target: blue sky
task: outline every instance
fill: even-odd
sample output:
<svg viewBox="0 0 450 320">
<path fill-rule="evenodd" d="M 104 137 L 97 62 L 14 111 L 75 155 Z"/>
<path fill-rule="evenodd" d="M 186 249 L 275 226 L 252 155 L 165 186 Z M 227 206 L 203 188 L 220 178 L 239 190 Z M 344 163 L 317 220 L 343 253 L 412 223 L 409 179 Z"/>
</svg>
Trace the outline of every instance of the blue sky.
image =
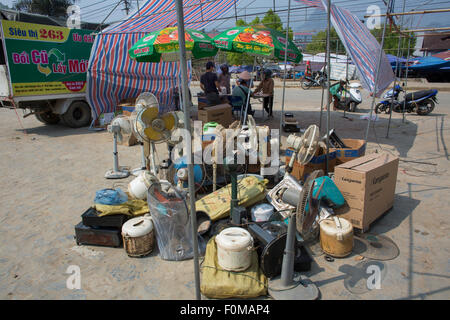
<svg viewBox="0 0 450 320">
<path fill-rule="evenodd" d="M 317 9 L 299 9 L 305 6 L 295 1 L 291 0 L 291 21 L 291 25 L 294 31 L 316 31 L 323 30 L 326 26 L 326 15 Z M 105 17 L 109 14 L 119 0 L 77 0 L 76 2 L 81 8 L 81 17 L 83 21 L 96 22 L 102 22 Z M 450 27 L 450 13 L 444 13 L 409 16 L 405 16 L 404 23 L 405 26 L 411 26 L 415 29 L 419 28 L 440 27 Z M 252 20 L 257 15 L 261 18 L 268 9 L 273 8 L 274 0 L 241 0 L 238 4 L 238 15 L 248 15 L 247 20 Z M 336 4 L 348 9 L 362 19 L 369 5 L 378 5 L 383 13 L 386 10 L 382 0 L 332 0 L 332 3 Z M 406 0 L 406 11 L 416 10 L 450 8 L 450 2 L 442 0 Z M 207 30 L 214 28 L 221 30 L 234 26 L 234 10 L 232 10 L 223 16 L 231 18 L 209 24 Z M 120 5 L 105 22 L 111 22 L 118 21 L 125 18 L 127 14 L 122 10 L 124 5 Z M 275 0 L 277 10 L 286 10 L 288 6 L 288 0 Z M 404 0 L 395 0 L 395 12 L 401 12 Z M 287 21 L 287 11 L 278 13 L 284 23 Z M 12 6 L 14 0 L 0 0 L 5 5 Z M 132 0 L 133 9 L 137 9 L 137 0 Z M 140 6 L 147 1 L 139 0 Z"/>
</svg>

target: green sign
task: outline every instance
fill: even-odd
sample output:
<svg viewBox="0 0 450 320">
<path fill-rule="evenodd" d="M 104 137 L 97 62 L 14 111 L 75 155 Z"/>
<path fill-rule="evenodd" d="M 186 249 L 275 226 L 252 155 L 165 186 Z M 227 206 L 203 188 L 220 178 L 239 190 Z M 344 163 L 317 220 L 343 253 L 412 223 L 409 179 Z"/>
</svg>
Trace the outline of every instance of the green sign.
<svg viewBox="0 0 450 320">
<path fill-rule="evenodd" d="M 8 65 L 14 96 L 42 95 L 84 92 L 86 85 L 86 75 L 91 48 L 94 40 L 92 31 L 11 21 L 2 20 L 3 39 L 6 50 Z"/>
</svg>

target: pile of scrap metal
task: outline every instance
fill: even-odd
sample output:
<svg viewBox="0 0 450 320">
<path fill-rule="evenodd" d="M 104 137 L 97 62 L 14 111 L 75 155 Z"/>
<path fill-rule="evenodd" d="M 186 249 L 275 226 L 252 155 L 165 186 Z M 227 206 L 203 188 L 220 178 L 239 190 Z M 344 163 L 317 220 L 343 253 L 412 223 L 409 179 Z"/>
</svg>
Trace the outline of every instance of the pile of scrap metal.
<svg viewBox="0 0 450 320">
<path fill-rule="evenodd" d="M 122 133 L 131 131 L 141 143 L 142 165 L 131 173 L 138 177 L 130 181 L 126 193 L 117 188 L 99 190 L 93 206 L 82 215 L 82 222 L 75 227 L 77 244 L 123 246 L 129 257 L 141 257 L 151 253 L 156 241 L 161 259 L 178 261 L 194 257 L 194 243 L 198 243 L 200 252 L 205 258 L 201 266 L 202 273 L 201 292 L 206 296 L 214 298 L 240 297 L 245 298 L 268 294 L 275 298 L 295 296 L 302 299 L 316 299 L 319 289 L 303 275 L 310 270 L 313 258 L 309 246 L 320 241 L 320 248 L 329 256 L 337 258 L 345 257 L 352 253 L 354 243 L 353 226 L 364 229 L 380 215 L 392 207 L 398 159 L 387 159 L 388 155 L 372 155 L 364 157 L 365 141 L 339 138 L 334 131 L 321 138 L 317 125 L 311 125 L 300 135 L 293 134 L 288 137 L 286 149 L 291 152 L 286 165 L 280 166 L 278 152 L 278 137 L 271 136 L 269 126 L 258 126 L 250 115 L 246 126 L 237 121 L 226 128 L 216 123 L 204 124 L 202 135 L 202 156 L 210 154 L 210 158 L 194 166 L 195 194 L 188 194 L 188 164 L 182 141 L 193 141 L 182 133 L 174 134 L 185 126 L 178 111 L 159 115 L 157 102 L 153 95 L 146 93 L 136 99 L 136 110 L 131 116 L 115 118 L 108 130 L 114 135 L 114 168 L 106 174 L 106 178 L 122 178 L 131 174 L 127 169 L 119 166 L 116 143 Z M 333 150 L 335 157 L 340 159 L 341 166 L 336 166 L 335 176 L 317 165 L 317 158 L 326 149 Z M 377 192 L 368 185 L 358 187 L 358 193 L 345 184 L 369 180 L 365 176 L 359 180 L 350 178 L 351 169 L 362 166 L 358 174 L 370 175 Z M 354 193 L 366 202 L 363 209 L 354 209 L 361 212 L 377 209 L 367 222 L 353 213 Z M 193 239 L 191 228 L 190 197 L 196 198 L 197 239 Z M 155 144 L 165 142 L 169 156 L 156 165 Z M 304 167 L 312 165 L 309 169 L 292 173 L 295 167 Z M 346 207 L 350 212 L 339 212 Z M 347 176 L 340 178 L 341 170 Z M 365 194 L 375 195 L 371 200 Z M 325 143 L 328 138 L 330 149 Z M 387 202 L 379 201 L 381 196 Z"/>
</svg>

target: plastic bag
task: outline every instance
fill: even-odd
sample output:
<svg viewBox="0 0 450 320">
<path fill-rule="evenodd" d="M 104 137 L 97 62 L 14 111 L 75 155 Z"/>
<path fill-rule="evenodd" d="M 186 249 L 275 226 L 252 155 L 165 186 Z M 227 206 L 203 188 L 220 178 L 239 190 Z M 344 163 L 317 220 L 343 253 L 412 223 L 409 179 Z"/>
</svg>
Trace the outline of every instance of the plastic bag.
<svg viewBox="0 0 450 320">
<path fill-rule="evenodd" d="M 207 195 L 196 202 L 196 210 L 206 212 L 210 217 L 212 221 L 215 221 L 229 216 L 230 212 L 231 194 L 231 184 L 228 185 L 214 192 Z M 245 176 L 242 180 L 238 180 L 238 192 L 239 206 L 247 207 L 259 202 L 265 198 L 265 187 L 268 182 L 268 179 L 261 180 L 254 176 Z"/>
<path fill-rule="evenodd" d="M 128 196 L 119 188 L 115 189 L 103 189 L 99 190 L 96 192 L 96 196 L 94 200 L 94 203 L 98 204 L 109 205 L 118 205 L 124 203 L 128 201 Z"/>
<path fill-rule="evenodd" d="M 178 261 L 193 258 L 193 253 L 192 234 L 189 213 L 187 205 L 181 191 L 170 184 L 171 183 L 163 182 L 153 184 L 149 187 L 148 192 L 147 201 L 156 231 L 156 237 L 161 258 L 165 260 L 173 260 Z"/>
</svg>

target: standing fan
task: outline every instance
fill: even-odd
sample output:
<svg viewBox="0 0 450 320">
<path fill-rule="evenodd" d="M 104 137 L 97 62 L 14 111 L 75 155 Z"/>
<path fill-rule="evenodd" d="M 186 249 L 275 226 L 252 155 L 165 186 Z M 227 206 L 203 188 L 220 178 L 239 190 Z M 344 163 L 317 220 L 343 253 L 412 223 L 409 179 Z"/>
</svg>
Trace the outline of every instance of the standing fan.
<svg viewBox="0 0 450 320">
<path fill-rule="evenodd" d="M 307 278 L 302 276 L 298 277 L 294 276 L 295 241 L 296 242 L 297 217 L 300 219 L 299 224 L 304 234 L 310 234 L 313 221 L 313 216 L 317 211 L 317 206 L 309 206 L 310 211 L 306 212 L 306 201 L 312 197 L 310 191 L 313 185 L 313 179 L 319 175 L 319 172 L 312 174 L 301 188 L 298 183 L 290 174 L 292 171 L 295 158 L 302 165 L 309 162 L 315 154 L 320 145 L 319 128 L 315 125 L 310 125 L 302 136 L 290 135 L 287 140 L 288 146 L 294 149 L 290 162 L 286 167 L 286 172 L 282 181 L 269 192 L 267 196 L 272 205 L 279 211 L 284 210 L 282 214 L 283 218 L 288 218 L 288 227 L 286 243 L 283 258 L 281 276 L 274 278 L 269 281 L 269 294 L 275 299 L 296 299 L 304 300 L 317 298 L 319 294 L 317 287 Z M 296 207 L 283 203 L 283 194 L 291 188 L 294 190 L 300 190 L 300 200 Z"/>
<path fill-rule="evenodd" d="M 158 114 L 159 111 L 157 106 L 151 106 L 149 107 L 145 107 L 138 111 L 136 116 L 133 121 L 133 131 L 136 137 L 142 144 L 146 142 L 150 144 L 150 158 L 151 170 L 154 175 L 157 175 L 158 171 L 156 167 L 155 158 L 155 144 L 167 141 L 170 139 L 172 130 L 175 128 L 178 120 L 175 112 L 169 112 L 163 115 Z"/>
<path fill-rule="evenodd" d="M 111 124 L 107 126 L 107 131 L 113 134 L 113 154 L 114 160 L 113 165 L 113 169 L 106 172 L 105 178 L 110 179 L 119 179 L 128 177 L 130 173 L 129 171 L 121 167 L 119 167 L 119 163 L 117 147 L 117 141 L 121 142 L 123 138 L 123 134 L 129 134 L 132 132 L 130 120 L 127 116 L 120 115 L 112 120 Z"/>
<path fill-rule="evenodd" d="M 138 139 L 140 145 L 141 153 L 141 167 L 133 169 L 131 172 L 134 176 L 138 176 L 142 171 L 146 171 L 147 163 L 144 150 L 144 143 L 139 137 L 139 136 L 135 130 L 134 124 L 137 117 L 140 112 L 145 109 L 153 107 L 159 108 L 159 103 L 156 97 L 152 93 L 148 92 L 143 92 L 137 97 L 136 102 L 135 110 L 130 117 L 133 123 L 132 127 L 134 136 Z"/>
</svg>

